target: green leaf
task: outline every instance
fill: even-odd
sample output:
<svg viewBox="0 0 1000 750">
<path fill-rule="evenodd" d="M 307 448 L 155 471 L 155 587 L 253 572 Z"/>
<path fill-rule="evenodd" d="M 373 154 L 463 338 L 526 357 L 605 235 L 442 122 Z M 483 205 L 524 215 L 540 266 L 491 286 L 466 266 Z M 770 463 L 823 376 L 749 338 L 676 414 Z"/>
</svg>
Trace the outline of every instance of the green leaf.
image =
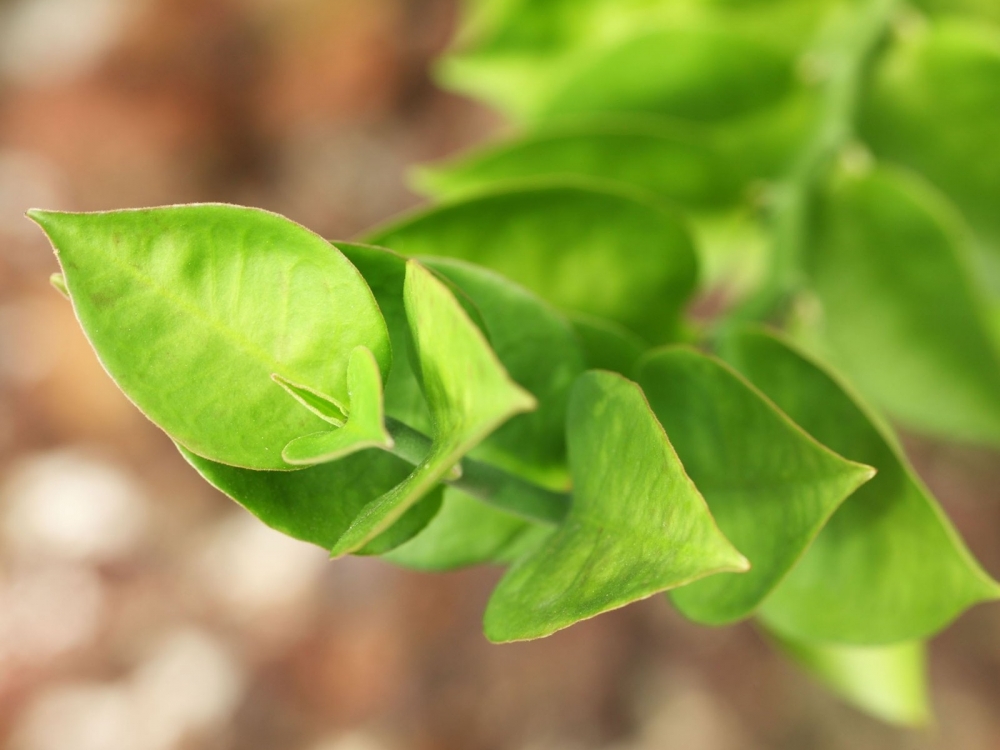
<svg viewBox="0 0 1000 750">
<path fill-rule="evenodd" d="M 807 643 L 772 634 L 779 647 L 807 672 L 849 703 L 872 715 L 889 723 L 913 727 L 926 726 L 932 715 L 928 695 L 925 645 L 919 641 L 906 642 L 881 646 L 851 646 Z"/>
<path fill-rule="evenodd" d="M 617 112 L 644 112 L 703 122 L 717 121 L 741 115 L 773 105 L 792 92 L 795 83 L 793 58 L 776 49 L 738 34 L 715 28 L 669 28 L 650 31 L 627 39 L 577 69 L 540 107 L 539 119 L 586 114 Z"/>
<path fill-rule="evenodd" d="M 748 564 L 719 530 L 636 384 L 610 372 L 592 371 L 580 377 L 571 395 L 567 427 L 570 463 L 574 482 L 573 504 L 565 521 L 542 545 L 513 566 L 495 589 L 485 613 L 485 632 L 490 641 L 501 642 L 542 637 L 582 620 L 719 571 L 744 571 Z"/>
<path fill-rule="evenodd" d="M 703 114 L 708 101 L 711 112 L 737 110 L 756 94 L 771 93 L 773 68 L 791 68 L 790 62 L 811 39 L 830 1 L 729 2 L 622 0 L 504 0 L 492 3 L 478 3 L 460 37 L 459 49 L 444 59 L 437 69 L 438 78 L 445 85 L 486 100 L 520 121 L 536 118 L 556 93 L 570 82 L 581 81 L 596 74 L 602 90 L 589 95 L 604 103 L 615 87 L 654 96 L 658 105 L 686 118 Z M 643 39 L 656 36 L 663 46 L 655 54 L 643 55 L 657 44 Z M 616 67 L 623 80 L 601 74 Z"/>
<path fill-rule="evenodd" d="M 291 465 L 306 466 L 332 461 L 366 448 L 377 447 L 387 450 L 393 448 L 393 440 L 386 431 L 381 379 L 378 364 L 370 351 L 364 347 L 357 347 L 351 355 L 347 376 L 351 410 L 345 424 L 336 430 L 314 433 L 291 441 L 282 452 L 283 459 Z"/>
<path fill-rule="evenodd" d="M 356 551 L 393 524 L 413 505 L 445 478 L 461 458 L 510 417 L 536 407 L 535 399 L 511 380 L 482 334 L 447 287 L 419 263 L 412 260 L 407 263 L 404 290 L 404 302 L 424 391 L 431 414 L 433 441 L 429 454 L 404 481 L 365 507 L 332 549 L 333 557 Z"/>
<path fill-rule="evenodd" d="M 581 313 L 570 313 L 570 320 L 582 348 L 587 368 L 612 371 L 630 377 L 638 360 L 649 347 L 644 341 L 624 328 L 610 321 Z"/>
<path fill-rule="evenodd" d="M 334 404 L 347 404 L 347 371 L 350 354 L 357 345 L 370 348 L 383 372 L 388 372 L 391 356 L 385 325 L 370 291 L 354 267 L 326 241 L 282 217 L 261 211 L 222 205 L 196 205 L 90 214 L 31 211 L 30 216 L 45 230 L 57 252 L 77 315 L 102 364 L 126 395 L 155 423 L 191 452 L 219 462 L 255 469 L 289 469 L 280 452 L 291 439 L 328 428 L 328 424 L 294 402 L 272 379 L 273 374 L 321 393 Z"/>
<path fill-rule="evenodd" d="M 666 431 L 692 481 L 704 497 L 723 534 L 751 561 L 751 572 L 739 575 L 718 575 L 672 591 L 673 602 L 687 617 L 708 624 L 727 624 L 749 616 L 795 564 L 843 500 L 872 476 L 872 468 L 845 460 L 810 437 L 732 369 L 717 360 L 687 348 L 677 347 L 650 352 L 639 366 L 639 381 L 653 410 Z"/>
<path fill-rule="evenodd" d="M 553 527 L 534 524 L 485 504 L 453 488 L 446 488 L 442 508 L 428 526 L 410 541 L 383 556 L 390 562 L 409 568 L 426 571 L 447 571 L 486 563 L 505 564 L 512 563 L 553 532 Z"/>
<path fill-rule="evenodd" d="M 821 205 L 807 262 L 808 272 L 824 310 L 822 325 L 832 357 L 873 401 L 911 429 L 954 439 L 1000 445 L 1000 356 L 979 290 L 974 287 L 967 265 L 968 238 L 961 223 L 941 197 L 920 181 L 882 168 L 862 176 L 843 176 L 830 187 Z"/>
<path fill-rule="evenodd" d="M 422 258 L 423 263 L 450 281 L 467 295 L 479 310 L 493 350 L 512 379 L 535 397 L 539 405 L 535 411 L 514 417 L 486 439 L 470 455 L 553 489 L 567 489 L 570 483 L 566 459 L 565 423 L 569 392 L 573 382 L 585 369 L 582 352 L 569 322 L 545 303 L 517 285 L 488 270 L 460 261 L 436 258 Z"/>
<path fill-rule="evenodd" d="M 181 454 L 208 482 L 241 505 L 267 525 L 292 537 L 328 549 L 334 545 L 366 505 L 404 480 L 413 467 L 402 460 L 380 450 L 367 450 L 348 456 L 341 460 L 297 471 L 254 471 L 211 462 L 180 447 Z M 411 538 L 428 524 L 441 506 L 440 488 L 409 510 L 400 520 L 364 549 L 358 550 L 359 554 L 381 554 Z"/>
<path fill-rule="evenodd" d="M 1000 192 L 1000 152 L 995 145 L 1000 141 L 1000 27 L 971 18 L 946 20 L 926 26 L 926 30 L 901 37 L 878 65 L 862 109 L 861 132 L 879 156 L 917 169 L 947 193 L 1000 253 L 1000 212 L 997 208 L 997 196 Z"/>
<path fill-rule="evenodd" d="M 845 457 L 874 466 L 879 473 L 844 503 L 790 574 L 765 602 L 760 614 L 770 627 L 796 639 L 867 645 L 922 639 L 938 631 L 972 604 L 1000 597 L 1000 588 L 980 569 L 933 498 L 913 472 L 892 435 L 835 376 L 770 333 L 748 331 L 726 340 L 724 356 L 810 434 Z"/>
<path fill-rule="evenodd" d="M 439 199 L 466 196 L 483 190 L 496 183 L 528 178 L 578 176 L 623 183 L 675 201 L 687 207 L 706 210 L 733 205 L 741 199 L 745 180 L 719 154 L 705 134 L 692 127 L 652 118 L 631 118 L 597 123 L 568 125 L 518 137 L 439 165 L 417 170 L 411 179 L 419 191 Z"/>
<path fill-rule="evenodd" d="M 698 262 L 686 227 L 672 211 L 640 194 L 615 187 L 551 182 L 487 193 L 419 213 L 375 232 L 370 241 L 410 255 L 441 255 L 470 261 L 490 268 L 562 308 L 609 318 L 654 341 L 668 340 L 675 334 L 681 309 L 695 288 Z"/>
</svg>

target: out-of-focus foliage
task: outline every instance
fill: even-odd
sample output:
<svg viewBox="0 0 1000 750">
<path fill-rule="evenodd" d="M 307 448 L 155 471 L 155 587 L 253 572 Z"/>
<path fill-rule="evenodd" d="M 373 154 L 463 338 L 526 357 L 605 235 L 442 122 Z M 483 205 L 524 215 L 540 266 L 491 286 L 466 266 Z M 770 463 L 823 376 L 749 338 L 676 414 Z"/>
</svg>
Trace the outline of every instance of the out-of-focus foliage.
<svg viewBox="0 0 1000 750">
<path fill-rule="evenodd" d="M 120 387 L 176 441 L 203 475 L 272 526 L 341 554 L 381 554 L 399 564 L 432 571 L 490 562 L 510 566 L 486 608 L 485 634 L 497 642 L 539 637 L 663 590 L 683 614 L 701 623 L 724 624 L 757 616 L 799 663 L 850 701 L 891 722 L 918 723 L 927 718 L 922 643 L 973 604 L 1000 597 L 1000 588 L 978 565 L 901 450 L 890 421 L 933 436 L 1000 447 L 1000 288 L 997 197 L 1000 193 L 1000 18 L 986 2 L 864 0 L 480 0 L 470 3 L 454 49 L 439 64 L 440 81 L 495 105 L 515 124 L 507 138 L 469 155 L 418 170 L 413 181 L 437 202 L 365 234 L 371 245 L 328 243 L 277 217 L 237 208 L 201 207 L 85 215 L 37 213 L 64 266 L 56 285 L 67 292 L 100 358 Z M 713 301 L 712 315 L 686 315 L 699 291 Z"/>
</svg>

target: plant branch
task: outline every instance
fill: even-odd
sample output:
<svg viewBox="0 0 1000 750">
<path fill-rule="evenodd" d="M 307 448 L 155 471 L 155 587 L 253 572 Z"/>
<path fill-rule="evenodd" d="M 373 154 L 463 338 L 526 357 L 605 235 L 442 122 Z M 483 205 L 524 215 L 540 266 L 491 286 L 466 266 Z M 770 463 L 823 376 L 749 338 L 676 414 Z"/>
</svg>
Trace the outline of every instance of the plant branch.
<svg viewBox="0 0 1000 750">
<path fill-rule="evenodd" d="M 465 457 L 459 464 L 460 470 L 454 478 L 446 478 L 445 483 L 495 507 L 531 521 L 554 525 L 560 523 L 568 512 L 571 500 L 569 493 L 561 493 L 548 490 L 489 464 Z M 416 465 L 423 461 L 432 448 L 432 439 L 394 418 L 386 417 L 386 426 L 395 443 L 392 452 L 409 463 Z"/>
<path fill-rule="evenodd" d="M 886 33 L 899 0 L 873 0 L 864 6 L 837 31 L 832 40 L 818 50 L 827 78 L 823 116 L 811 139 L 807 142 L 785 177 L 774 187 L 771 214 L 774 241 L 769 273 L 762 287 L 732 314 L 732 321 L 763 320 L 777 312 L 803 284 L 803 256 L 808 234 L 809 206 L 816 189 L 820 186 L 840 153 L 855 135 L 857 112 L 866 75 L 873 57 Z"/>
</svg>

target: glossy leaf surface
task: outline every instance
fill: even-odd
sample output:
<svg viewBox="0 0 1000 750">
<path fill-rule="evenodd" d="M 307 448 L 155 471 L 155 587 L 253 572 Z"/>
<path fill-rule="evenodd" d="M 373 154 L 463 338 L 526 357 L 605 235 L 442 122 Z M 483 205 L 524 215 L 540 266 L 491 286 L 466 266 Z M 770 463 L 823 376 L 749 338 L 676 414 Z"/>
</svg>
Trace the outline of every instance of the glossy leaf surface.
<svg viewBox="0 0 1000 750">
<path fill-rule="evenodd" d="M 719 530 L 637 385 L 613 373 L 591 371 L 580 377 L 572 392 L 567 427 L 570 463 L 574 482 L 573 502 L 567 519 L 540 547 L 516 563 L 501 580 L 488 605 L 484 622 L 487 638 L 500 642 L 542 637 L 582 620 L 716 572 L 746 570 L 746 562 Z"/>
<path fill-rule="evenodd" d="M 346 457 L 341 460 L 297 471 L 253 471 L 212 462 L 181 448 L 182 455 L 208 482 L 252 513 L 267 525 L 292 537 L 328 549 L 334 545 L 366 505 L 404 480 L 413 468 L 406 462 L 380 450 L 366 450 Z M 359 553 L 364 554 L 381 554 L 411 538 L 427 525 L 441 507 L 441 494 L 436 490 L 408 511 L 396 524 Z"/>
<path fill-rule="evenodd" d="M 791 573 L 765 602 L 760 614 L 770 627 L 800 640 L 864 644 L 885 644 L 933 635 L 972 604 L 1000 596 L 1000 588 L 980 569 L 933 498 L 908 465 L 893 436 L 834 376 L 771 334 L 747 331 L 728 340 L 724 355 L 804 429 L 826 445 L 851 459 L 874 466 L 879 473 L 844 503 Z"/>
<path fill-rule="evenodd" d="M 940 196 L 919 182 L 895 172 L 877 170 L 863 177 L 845 177 L 831 187 L 822 205 L 807 268 L 823 306 L 825 331 L 834 357 L 866 395 L 900 421 L 917 430 L 951 438 L 1000 445 L 1000 356 L 978 288 L 974 287 L 968 266 L 968 238 L 960 221 Z"/>
<path fill-rule="evenodd" d="M 871 468 L 847 461 L 820 444 L 785 416 L 743 378 L 721 362 L 690 349 L 678 347 L 653 351 L 640 363 L 638 381 L 695 485 L 705 498 L 722 532 L 751 562 L 749 573 L 718 575 L 672 591 L 673 602 L 686 616 L 703 623 L 722 624 L 748 617 L 794 565 L 842 501 L 871 476 Z"/>
<path fill-rule="evenodd" d="M 337 556 L 357 550 L 391 526 L 412 506 L 444 479 L 463 456 L 512 415 L 535 408 L 535 399 L 511 380 L 484 337 L 446 286 L 416 261 L 407 262 L 404 289 L 404 302 L 423 388 L 431 414 L 433 441 L 429 454 L 404 481 L 365 507 L 333 548 L 332 555 Z"/>
<path fill-rule="evenodd" d="M 520 284 L 558 306 L 613 319 L 654 342 L 669 339 L 676 330 L 680 310 L 694 289 L 698 263 L 685 225 L 674 213 L 634 192 L 579 184 L 540 183 L 536 186 L 502 190 L 434 208 L 377 231 L 370 241 L 410 255 L 443 255 L 481 264 Z"/>
<path fill-rule="evenodd" d="M 194 453 L 224 463 L 258 469 L 287 469 L 280 452 L 292 439 L 330 427 L 292 399 L 271 379 L 274 374 L 324 394 L 335 403 L 347 404 L 347 368 L 351 352 L 358 345 L 369 347 L 383 371 L 388 371 L 391 359 L 388 335 L 374 298 L 355 268 L 326 241 L 286 219 L 261 211 L 222 205 L 199 205 L 90 214 L 32 212 L 32 218 L 42 226 L 56 249 L 77 316 L 107 371 L 130 399 L 156 424 Z M 239 409 L 231 400 L 239 396 Z"/>
<path fill-rule="evenodd" d="M 848 702 L 885 721 L 906 726 L 923 726 L 931 719 L 927 682 L 926 645 L 918 641 L 879 646 L 852 646 L 808 643 L 774 636 L 780 648 L 808 673 Z"/>
</svg>

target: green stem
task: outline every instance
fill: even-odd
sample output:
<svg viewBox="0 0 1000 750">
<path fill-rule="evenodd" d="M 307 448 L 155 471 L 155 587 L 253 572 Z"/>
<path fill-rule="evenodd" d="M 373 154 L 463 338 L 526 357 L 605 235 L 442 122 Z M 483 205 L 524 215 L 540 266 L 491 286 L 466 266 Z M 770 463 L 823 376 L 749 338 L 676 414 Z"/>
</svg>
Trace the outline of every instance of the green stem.
<svg viewBox="0 0 1000 750">
<path fill-rule="evenodd" d="M 560 523 L 565 517 L 570 505 L 570 494 L 550 491 L 496 467 L 473 459 L 464 458 L 459 465 L 460 470 L 445 479 L 445 483 L 497 508 L 532 521 L 555 525 Z M 393 454 L 414 465 L 420 464 L 430 451 L 432 440 L 418 431 L 399 421 L 389 417 L 386 421 L 386 426 L 394 441 Z"/>
<path fill-rule="evenodd" d="M 824 64 L 829 66 L 825 97 L 824 114 L 816 131 L 800 153 L 787 174 L 775 187 L 771 213 L 774 242 L 769 274 L 761 289 L 732 314 L 733 321 L 764 320 L 781 310 L 791 296 L 803 286 L 803 256 L 808 234 L 809 209 L 814 193 L 826 178 L 838 156 L 855 135 L 857 112 L 866 75 L 872 59 L 886 33 L 899 0 L 874 0 L 862 8 L 837 34 L 836 42 L 820 50 Z"/>
</svg>

